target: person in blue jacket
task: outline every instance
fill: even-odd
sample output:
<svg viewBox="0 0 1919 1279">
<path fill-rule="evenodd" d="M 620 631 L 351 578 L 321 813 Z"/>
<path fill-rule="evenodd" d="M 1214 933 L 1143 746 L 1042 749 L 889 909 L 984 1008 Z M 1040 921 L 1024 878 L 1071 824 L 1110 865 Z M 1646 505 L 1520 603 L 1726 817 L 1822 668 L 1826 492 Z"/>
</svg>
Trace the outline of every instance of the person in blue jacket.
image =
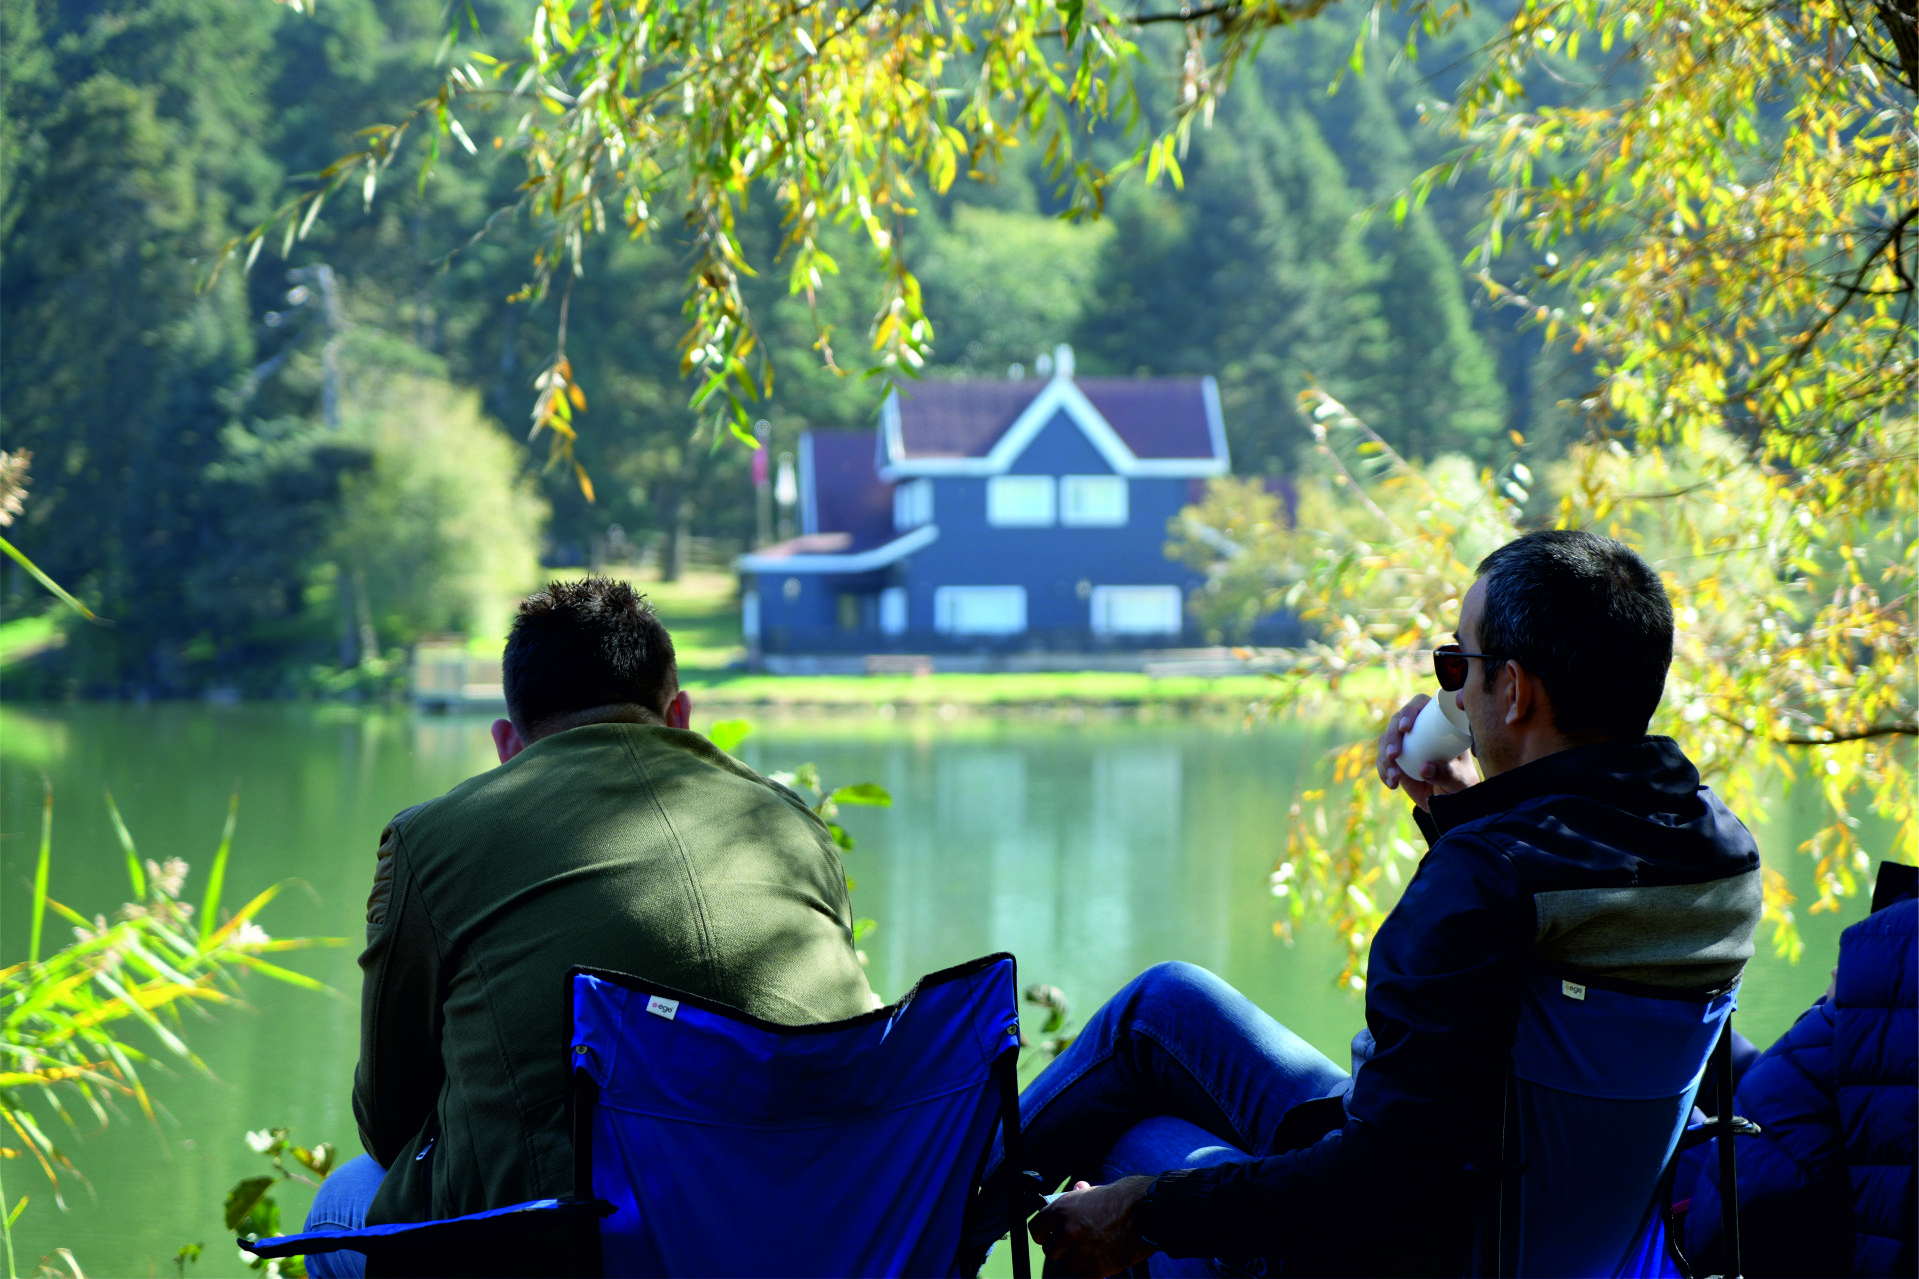
<svg viewBox="0 0 1919 1279">
<path fill-rule="evenodd" d="M 1737 1075 L 1735 1112 L 1757 1123 L 1760 1133 L 1736 1139 L 1742 1266 L 1749 1279 L 1773 1276 L 1912 1276 L 1918 1272 L 1915 1164 L 1919 1154 L 1919 911 L 1913 866 L 1887 862 L 1881 866 L 1871 914 L 1843 933 L 1832 987 L 1781 1038 Z M 1683 1153 L 1674 1179 L 1675 1211 L 1683 1215 L 1685 1253 L 1701 1274 L 1722 1270 L 1721 1201 L 1717 1157 L 1709 1144 Z"/>
<path fill-rule="evenodd" d="M 1760 864 L 1753 841 L 1671 739 L 1645 735 L 1671 660 L 1673 611 L 1656 572 L 1622 543 L 1582 532 L 1549 530 L 1523 536 L 1487 556 L 1463 602 L 1456 643 L 1434 653 L 1439 683 L 1469 716 L 1474 743 L 1460 758 L 1409 773 L 1396 765 L 1402 737 L 1426 699 L 1409 702 L 1380 739 L 1380 778 L 1411 797 L 1432 847 L 1371 944 L 1364 1029 L 1353 1041 L 1351 1076 L 1211 974 L 1186 964 L 1160 964 L 1120 991 L 1022 1094 L 1023 1163 L 1051 1184 L 1076 1181 L 1029 1226 L 1053 1273 L 1105 1275 L 1145 1263 L 1153 1274 L 1462 1274 L 1481 1188 L 1466 1171 L 1496 1135 L 1526 965 L 1547 963 L 1570 975 L 1695 996 L 1735 984 L 1750 956 L 1760 908 Z"/>
</svg>

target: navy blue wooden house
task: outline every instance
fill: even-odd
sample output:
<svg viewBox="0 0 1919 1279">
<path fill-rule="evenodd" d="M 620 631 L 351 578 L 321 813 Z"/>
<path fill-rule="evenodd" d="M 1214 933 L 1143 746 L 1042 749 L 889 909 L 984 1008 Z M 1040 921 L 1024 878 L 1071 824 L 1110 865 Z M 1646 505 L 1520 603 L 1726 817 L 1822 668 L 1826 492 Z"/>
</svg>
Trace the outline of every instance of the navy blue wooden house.
<svg viewBox="0 0 1919 1279">
<path fill-rule="evenodd" d="M 1185 603 L 1203 575 L 1165 557 L 1169 520 L 1199 496 L 1207 479 L 1230 473 L 1227 446 L 1213 379 L 1076 379 L 1070 348 L 1060 347 L 1049 379 L 924 382 L 889 395 L 876 433 L 812 431 L 802 437 L 799 453 L 801 535 L 740 558 L 747 642 L 764 654 L 933 653 L 1164 647 L 1200 642 Z"/>
</svg>

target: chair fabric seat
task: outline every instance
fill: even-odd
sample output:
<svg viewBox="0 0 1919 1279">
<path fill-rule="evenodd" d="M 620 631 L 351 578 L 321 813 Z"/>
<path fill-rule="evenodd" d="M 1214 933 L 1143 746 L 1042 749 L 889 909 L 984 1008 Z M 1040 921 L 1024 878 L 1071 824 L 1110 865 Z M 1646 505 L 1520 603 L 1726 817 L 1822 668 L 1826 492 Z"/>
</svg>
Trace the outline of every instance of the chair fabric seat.
<svg viewBox="0 0 1919 1279">
<path fill-rule="evenodd" d="M 1513 1049 L 1506 1181 L 1499 1260 L 1491 1265 L 1482 1252 L 1481 1271 L 1530 1276 L 1607 1276 L 1616 1279 L 1668 1279 L 1680 1273 L 1669 1251 L 1658 1196 L 1663 1174 L 1679 1144 L 1702 1075 L 1735 1004 L 1735 991 L 1686 997 L 1537 966 L 1527 973 Z"/>
<path fill-rule="evenodd" d="M 570 975 L 576 1192 L 572 1199 L 536 1201 L 447 1221 L 311 1232 L 241 1244 L 263 1258 L 350 1249 L 367 1253 L 370 1274 L 600 1273 L 611 1276 L 872 1276 L 956 1274 L 963 1225 L 996 1125 L 1019 1123 L 1013 1073 L 1019 1045 L 1014 960 L 1001 953 L 928 976 L 898 1003 L 843 1022 L 784 1026 L 623 974 L 577 969 Z"/>
</svg>

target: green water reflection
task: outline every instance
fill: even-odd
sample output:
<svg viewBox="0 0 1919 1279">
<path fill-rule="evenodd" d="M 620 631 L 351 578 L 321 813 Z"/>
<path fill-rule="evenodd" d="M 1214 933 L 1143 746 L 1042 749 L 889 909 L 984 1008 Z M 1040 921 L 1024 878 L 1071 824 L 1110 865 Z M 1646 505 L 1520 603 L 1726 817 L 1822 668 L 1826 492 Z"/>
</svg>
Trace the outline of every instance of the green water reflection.
<svg viewBox="0 0 1919 1279">
<path fill-rule="evenodd" d="M 253 979 L 246 990 L 254 1006 L 190 1028 L 217 1081 L 163 1077 L 154 1090 L 166 1110 L 158 1130 L 135 1119 L 67 1144 L 93 1189 L 70 1186 L 65 1214 L 20 1160 L 5 1166 L 9 1196 L 32 1194 L 19 1234 L 23 1262 L 68 1245 L 93 1275 L 167 1274 L 177 1245 L 204 1240 L 208 1255 L 190 1274 L 245 1273 L 221 1228 L 218 1203 L 232 1182 L 257 1170 L 241 1139 L 247 1129 L 290 1123 L 302 1141 L 330 1140 L 357 1151 L 348 1093 L 357 1046 L 357 940 L 378 831 L 391 814 L 493 764 L 484 721 L 343 708 L 161 704 L 7 708 L 0 729 L 0 961 L 23 959 L 43 769 L 56 793 L 52 894 L 88 915 L 125 899 L 124 871 L 101 797 L 110 786 L 145 857 L 183 856 L 196 867 L 187 895 L 194 900 L 236 778 L 243 798 L 226 898 L 237 902 L 279 878 L 300 880 L 262 918 L 270 933 L 346 935 L 350 946 L 292 958 L 344 994 L 333 1000 Z M 816 760 L 829 783 L 877 780 L 894 792 L 893 810 L 849 810 L 856 912 L 880 921 L 865 943 L 875 987 L 892 999 L 918 974 L 997 949 L 1017 954 L 1022 980 L 1052 982 L 1087 1010 L 1150 962 L 1180 958 L 1214 969 L 1342 1064 L 1361 1006 L 1329 985 L 1337 960 L 1329 937 L 1312 931 L 1291 948 L 1274 939 L 1266 880 L 1296 786 L 1328 739 L 1322 731 L 1275 726 L 1244 734 L 1235 722 L 985 719 L 891 721 L 860 714 L 764 722 L 740 752 L 764 772 Z M 1764 1044 L 1825 987 L 1838 930 L 1864 911 L 1856 901 L 1845 915 L 1804 918 L 1808 960 L 1794 969 L 1765 952 L 1748 973 L 1741 1028 Z M 1760 832 L 1769 859 L 1804 886 L 1805 864 L 1784 855 L 1805 833 L 1784 801 Z M 305 1212 L 305 1195 L 283 1197 L 292 1223 Z"/>
</svg>

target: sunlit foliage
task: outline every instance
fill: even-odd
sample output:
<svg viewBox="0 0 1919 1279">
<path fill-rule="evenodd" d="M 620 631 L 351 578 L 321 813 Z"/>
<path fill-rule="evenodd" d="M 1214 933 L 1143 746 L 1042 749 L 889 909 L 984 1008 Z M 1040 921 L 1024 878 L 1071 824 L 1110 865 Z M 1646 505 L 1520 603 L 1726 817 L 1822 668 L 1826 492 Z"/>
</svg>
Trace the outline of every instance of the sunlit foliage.
<svg viewBox="0 0 1919 1279">
<path fill-rule="evenodd" d="M 204 1075 L 209 1072 L 189 1044 L 182 1011 L 240 1003 L 237 977 L 252 971 L 308 990 L 326 990 L 312 978 L 269 961 L 266 956 L 309 947 L 345 944 L 338 938 L 273 939 L 258 924 L 257 915 L 280 891 L 271 885 L 235 910 L 223 910 L 223 896 L 238 807 L 236 793 L 198 904 L 186 900 L 187 863 L 179 859 L 143 861 L 109 794 L 106 803 L 128 872 L 132 899 L 112 914 L 87 916 L 51 897 L 53 801 L 50 787 L 44 803 L 26 960 L 0 970 L 0 1153 L 0 1158 L 30 1160 L 46 1176 L 56 1203 L 62 1203 L 62 1180 L 81 1176 L 50 1131 L 58 1121 L 78 1131 L 107 1124 L 128 1102 L 151 1122 L 156 1114 L 141 1068 L 177 1064 Z M 30 1195 L 0 1208 L 10 1252 L 12 1227 Z M 48 924 L 71 930 L 66 944 L 59 944 Z"/>
<path fill-rule="evenodd" d="M 1781 789 L 1806 788 L 1817 796 L 1818 829 L 1799 848 L 1814 858 L 1815 910 L 1831 910 L 1861 886 L 1872 859 L 1913 860 L 1919 836 L 1914 780 L 1915 643 L 1912 623 L 1916 493 L 1912 468 L 1897 461 L 1916 446 L 1910 420 L 1883 433 L 1895 456 L 1870 459 L 1881 483 L 1848 508 L 1812 514 L 1816 493 L 1836 477 L 1759 465 L 1727 434 L 1712 431 L 1687 448 L 1592 440 L 1536 478 L 1519 448 L 1502 471 L 1476 471 L 1457 457 L 1411 465 L 1330 396 L 1318 394 L 1316 463 L 1302 479 L 1296 524 L 1261 487 L 1225 481 L 1175 523 L 1174 552 L 1212 572 L 1208 607 L 1247 619 L 1278 607 L 1295 608 L 1317 635 L 1278 682 L 1268 714 L 1334 715 L 1359 731 L 1292 808 L 1285 852 L 1271 878 L 1282 937 L 1304 924 L 1329 921 L 1350 945 L 1343 981 L 1363 986 L 1365 945 L 1425 850 L 1405 797 L 1380 785 L 1374 773 L 1375 733 L 1412 694 L 1434 691 L 1428 650 L 1449 638 L 1479 557 L 1519 533 L 1536 485 L 1560 494 L 1545 523 L 1614 535 L 1640 551 L 1661 573 L 1678 615 L 1674 661 L 1653 732 L 1673 735 L 1735 811 L 1758 821 Z M 1774 948 L 1795 958 L 1801 949 L 1785 877 L 1767 869 L 1765 909 Z"/>
<path fill-rule="evenodd" d="M 545 229 L 528 292 L 541 293 L 582 270 L 586 237 L 611 230 L 647 236 L 661 217 L 680 217 L 691 243 L 680 368 L 699 377 L 694 400 L 749 435 L 753 402 L 770 392 L 771 367 L 742 280 L 773 264 L 749 262 L 740 245 L 739 216 L 755 191 L 778 203 L 785 233 L 777 261 L 792 292 L 812 303 L 842 267 L 825 245 L 834 226 L 853 230 L 881 262 L 869 333 L 849 339 L 822 319 L 815 327 L 816 350 L 828 368 L 895 373 L 923 366 L 935 334 L 902 248 L 902 226 L 927 196 L 991 171 L 1012 147 L 1038 146 L 1072 218 L 1099 213 L 1112 179 L 1133 168 L 1180 181 L 1179 154 L 1193 126 L 1210 120 L 1220 91 L 1266 30 L 1316 14 L 1329 0 L 1125 12 L 1077 0 L 966 0 L 941 6 L 883 0 L 864 3 L 542 0 L 517 56 L 503 60 L 471 45 L 474 29 L 453 28 L 453 69 L 440 91 L 404 120 L 367 129 L 364 146 L 327 167 L 318 184 L 229 248 L 250 265 L 270 239 L 285 252 L 311 228 L 325 199 L 340 190 L 368 201 L 411 130 L 425 127 L 428 165 L 447 147 L 478 152 L 468 125 L 484 111 L 497 113 L 492 145 L 521 153 L 528 168 L 520 205 Z M 561 310 L 559 349 L 541 377 L 533 420 L 568 457 L 583 399 L 565 355 L 565 307 Z M 1144 129 L 1142 145 L 1108 168 L 1095 157 L 1089 124 L 1110 117 L 1137 131 L 1150 104 L 1166 124 Z M 1143 32 L 1160 23 L 1179 34 L 1150 56 Z"/>
</svg>

